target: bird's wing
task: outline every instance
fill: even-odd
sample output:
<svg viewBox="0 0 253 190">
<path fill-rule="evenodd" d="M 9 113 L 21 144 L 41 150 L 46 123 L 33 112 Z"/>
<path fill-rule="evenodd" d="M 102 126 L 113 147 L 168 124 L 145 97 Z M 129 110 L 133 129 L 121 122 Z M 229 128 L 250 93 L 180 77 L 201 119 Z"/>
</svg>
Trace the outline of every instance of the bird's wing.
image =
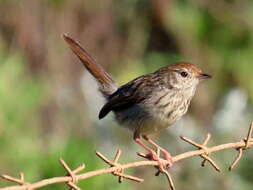
<svg viewBox="0 0 253 190">
<path fill-rule="evenodd" d="M 151 86 L 149 86 L 149 84 L 153 84 L 149 82 L 149 77 L 146 76 L 148 75 L 145 75 L 138 78 L 137 78 L 122 86 L 114 93 L 108 98 L 108 101 L 103 107 L 100 111 L 99 115 L 99 119 L 101 119 L 107 115 L 110 111 L 116 110 L 125 109 L 133 105 L 142 101 L 147 98 L 150 94 L 152 90 Z M 144 85 L 143 80 L 145 80 L 145 84 Z"/>
</svg>

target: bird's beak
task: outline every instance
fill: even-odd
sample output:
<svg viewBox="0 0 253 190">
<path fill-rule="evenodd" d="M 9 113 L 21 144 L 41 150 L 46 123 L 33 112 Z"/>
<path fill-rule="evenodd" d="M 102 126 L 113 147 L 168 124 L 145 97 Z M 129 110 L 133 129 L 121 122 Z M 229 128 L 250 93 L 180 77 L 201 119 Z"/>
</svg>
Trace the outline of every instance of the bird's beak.
<svg viewBox="0 0 253 190">
<path fill-rule="evenodd" d="M 213 77 L 211 75 L 202 73 L 203 74 L 199 74 L 198 77 L 200 79 L 207 79 Z"/>
</svg>

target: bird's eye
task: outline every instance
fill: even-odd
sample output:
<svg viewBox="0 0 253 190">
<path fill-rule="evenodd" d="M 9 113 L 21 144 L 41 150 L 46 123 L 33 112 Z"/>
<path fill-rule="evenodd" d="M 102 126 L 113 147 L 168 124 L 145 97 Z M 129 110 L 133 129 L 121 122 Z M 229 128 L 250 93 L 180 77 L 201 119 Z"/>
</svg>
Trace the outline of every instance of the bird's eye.
<svg viewBox="0 0 253 190">
<path fill-rule="evenodd" d="M 187 77 L 188 75 L 188 73 L 186 72 L 182 72 L 180 73 L 182 77 Z"/>
</svg>

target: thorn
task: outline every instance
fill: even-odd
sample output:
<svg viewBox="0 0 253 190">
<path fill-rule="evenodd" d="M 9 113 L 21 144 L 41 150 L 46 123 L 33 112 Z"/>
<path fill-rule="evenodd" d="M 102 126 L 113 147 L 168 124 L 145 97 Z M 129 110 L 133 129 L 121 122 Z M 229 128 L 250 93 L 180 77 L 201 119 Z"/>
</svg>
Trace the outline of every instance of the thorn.
<svg viewBox="0 0 253 190">
<path fill-rule="evenodd" d="M 96 155 L 109 165 L 113 166 L 112 165 L 112 164 L 110 160 L 106 158 L 103 154 L 98 151 L 96 151 Z"/>
<path fill-rule="evenodd" d="M 72 171 L 75 175 L 76 174 L 85 169 L 85 164 L 81 164 L 78 168 Z"/>
<path fill-rule="evenodd" d="M 114 159 L 113 162 L 116 163 L 118 162 L 119 158 L 121 155 L 122 151 L 119 149 L 118 149 Z"/>
<path fill-rule="evenodd" d="M 236 158 L 233 162 L 229 168 L 229 172 L 230 171 L 235 168 L 240 159 L 241 159 L 243 151 L 243 148 L 239 148 L 241 149 L 238 149 L 238 153 L 239 152 Z"/>
</svg>

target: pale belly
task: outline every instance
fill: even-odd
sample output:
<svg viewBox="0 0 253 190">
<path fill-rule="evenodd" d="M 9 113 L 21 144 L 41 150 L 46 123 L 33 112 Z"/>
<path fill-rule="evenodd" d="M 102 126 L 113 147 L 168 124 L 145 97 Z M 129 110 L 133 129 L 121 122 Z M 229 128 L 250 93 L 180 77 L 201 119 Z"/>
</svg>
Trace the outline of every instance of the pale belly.
<svg viewBox="0 0 253 190">
<path fill-rule="evenodd" d="M 152 107 L 148 109 L 144 109 L 137 105 L 131 107 L 124 110 L 119 111 L 115 111 L 116 120 L 120 123 L 119 124 L 123 126 L 128 128 L 133 131 L 143 135 L 147 135 L 158 132 L 172 125 L 186 113 L 188 106 L 183 109 L 181 106 L 177 106 L 177 109 L 174 109 L 174 107 L 166 109 L 157 107 L 156 108 Z"/>
</svg>

